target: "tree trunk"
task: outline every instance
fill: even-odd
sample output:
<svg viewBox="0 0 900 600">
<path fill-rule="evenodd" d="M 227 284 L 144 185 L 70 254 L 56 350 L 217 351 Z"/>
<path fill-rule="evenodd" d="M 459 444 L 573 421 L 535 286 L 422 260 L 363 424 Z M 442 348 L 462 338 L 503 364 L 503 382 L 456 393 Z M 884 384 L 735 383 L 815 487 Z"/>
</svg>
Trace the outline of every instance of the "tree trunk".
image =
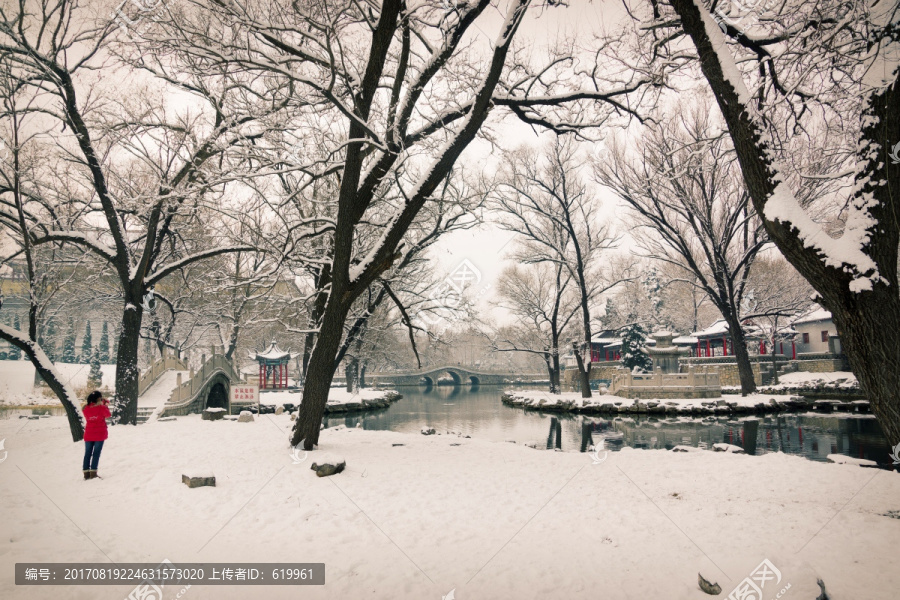
<svg viewBox="0 0 900 600">
<path fill-rule="evenodd" d="M 338 302 L 330 302 L 323 317 L 316 343 L 310 355 L 302 398 L 297 420 L 292 434 L 291 445 L 296 446 L 303 441 L 305 450 L 310 451 L 318 444 L 318 438 L 323 415 L 334 374 L 334 363 L 340 344 L 348 308 L 340 306 Z M 332 290 L 332 299 L 338 294 L 338 290 Z"/>
<path fill-rule="evenodd" d="M 348 357 L 345 367 L 346 390 L 351 393 L 355 393 L 358 392 L 358 374 L 359 368 L 358 359 L 355 357 Z"/>
<path fill-rule="evenodd" d="M 561 376 L 558 347 L 554 347 L 551 356 L 551 392 L 556 393 L 560 393 L 561 389 Z"/>
<path fill-rule="evenodd" d="M 581 390 L 582 398 L 591 398 L 592 396 L 590 385 L 590 363 L 586 366 L 584 363 L 582 355 L 580 351 L 577 347 L 577 344 L 573 343 L 572 349 L 576 359 L 576 362 L 579 374 L 580 390 Z"/>
<path fill-rule="evenodd" d="M 358 381 L 358 385 L 359 389 L 365 388 L 365 378 L 366 364 L 364 361 L 359 367 Z"/>
<path fill-rule="evenodd" d="M 891 446 L 900 443 L 900 344 L 900 303 L 896 288 L 877 286 L 873 291 L 860 294 L 847 292 L 840 304 L 826 300 L 837 327 L 844 352 L 849 358 L 852 369 L 869 401 L 881 427 Z"/>
<path fill-rule="evenodd" d="M 546 352 L 541 355 L 544 361 L 545 361 L 545 365 L 548 371 L 549 385 L 549 390 L 551 394 L 559 393 L 557 388 L 554 384 L 554 372 L 553 367 L 551 361 L 551 356 L 550 352 Z"/>
<path fill-rule="evenodd" d="M 726 318 L 733 343 L 733 350 L 737 365 L 741 386 L 741 394 L 745 396 L 756 391 L 756 385 L 744 334 L 739 321 L 733 314 L 728 314 Z"/>
<path fill-rule="evenodd" d="M 126 296 L 126 306 L 123 312 L 122 327 L 119 338 L 116 367 L 115 400 L 115 414 L 119 423 L 136 425 L 137 405 L 139 385 L 138 355 L 142 314 L 143 310 L 140 301 L 128 301 Z"/>
</svg>

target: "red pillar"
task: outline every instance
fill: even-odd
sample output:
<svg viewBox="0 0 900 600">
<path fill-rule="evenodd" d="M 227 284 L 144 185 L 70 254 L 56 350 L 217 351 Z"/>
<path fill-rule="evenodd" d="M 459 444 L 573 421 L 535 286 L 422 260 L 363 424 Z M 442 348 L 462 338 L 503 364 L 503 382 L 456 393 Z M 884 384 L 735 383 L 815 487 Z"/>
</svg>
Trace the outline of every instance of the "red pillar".
<svg viewBox="0 0 900 600">
<path fill-rule="evenodd" d="M 605 353 L 606 361 L 609 362 L 609 351 L 607 350 L 605 350 Z"/>
<path fill-rule="evenodd" d="M 262 362 L 259 366 L 259 375 L 260 389 L 264 389 L 265 387 L 265 368 Z"/>
<path fill-rule="evenodd" d="M 702 356 L 702 352 L 701 343 L 698 338 L 697 347 L 697 357 L 701 357 Z"/>
<path fill-rule="evenodd" d="M 706 343 L 706 356 L 709 357 L 711 356 L 711 351 L 710 340 L 707 340 Z"/>
<path fill-rule="evenodd" d="M 723 342 L 723 356 L 728 356 L 727 342 L 727 338 L 723 336 L 722 340 Z"/>
<path fill-rule="evenodd" d="M 765 340 L 761 340 L 760 343 L 760 354 L 765 355 L 766 353 L 766 349 Z"/>
</svg>

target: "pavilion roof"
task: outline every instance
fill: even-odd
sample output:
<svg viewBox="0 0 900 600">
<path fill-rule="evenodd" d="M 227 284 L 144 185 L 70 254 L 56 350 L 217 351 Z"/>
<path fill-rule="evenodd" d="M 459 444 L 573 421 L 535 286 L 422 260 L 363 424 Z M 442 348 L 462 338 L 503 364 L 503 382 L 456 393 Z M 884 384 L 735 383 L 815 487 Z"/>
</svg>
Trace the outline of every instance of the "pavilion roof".
<svg viewBox="0 0 900 600">
<path fill-rule="evenodd" d="M 273 340 L 268 349 L 263 352 L 258 352 L 250 353 L 250 358 L 259 361 L 276 361 L 287 360 L 298 357 L 300 353 L 293 353 L 288 350 L 281 350 L 277 345 L 276 341 Z"/>
</svg>

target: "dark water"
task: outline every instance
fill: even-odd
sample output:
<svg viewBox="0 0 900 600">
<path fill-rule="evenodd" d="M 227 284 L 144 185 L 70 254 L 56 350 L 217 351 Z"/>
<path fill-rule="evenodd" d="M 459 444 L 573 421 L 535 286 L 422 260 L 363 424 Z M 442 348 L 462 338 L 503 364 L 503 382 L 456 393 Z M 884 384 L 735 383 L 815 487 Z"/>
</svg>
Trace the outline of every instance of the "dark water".
<svg viewBox="0 0 900 600">
<path fill-rule="evenodd" d="M 677 445 L 701 447 L 723 442 L 741 446 L 749 454 L 759 455 L 779 451 L 803 456 L 812 460 L 825 461 L 828 454 L 839 454 L 872 460 L 885 465 L 891 465 L 890 448 L 874 417 L 841 415 L 785 414 L 738 419 L 721 417 L 660 419 L 634 415 L 613 419 L 576 415 L 545 414 L 504 406 L 500 400 L 501 388 L 484 386 L 476 390 L 449 387 L 419 388 L 400 388 L 403 399 L 382 411 L 326 417 L 326 427 L 341 425 L 354 428 L 360 422 L 365 429 L 416 433 L 425 427 L 434 427 L 439 433 L 457 432 L 481 439 L 533 444 L 539 448 L 558 448 L 564 451 L 584 451 L 603 440 L 605 450 L 616 451 L 626 446 L 635 448 L 670 449 Z"/>
</svg>

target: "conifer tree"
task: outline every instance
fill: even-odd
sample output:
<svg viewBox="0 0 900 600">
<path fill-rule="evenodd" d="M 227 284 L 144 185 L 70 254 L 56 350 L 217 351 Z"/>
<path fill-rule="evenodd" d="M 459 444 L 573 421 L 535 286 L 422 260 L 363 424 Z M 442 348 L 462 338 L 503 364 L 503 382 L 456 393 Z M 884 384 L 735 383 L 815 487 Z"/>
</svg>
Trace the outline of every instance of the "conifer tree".
<svg viewBox="0 0 900 600">
<path fill-rule="evenodd" d="M 103 321 L 101 336 L 98 344 L 99 356 L 102 364 L 108 364 L 110 361 L 110 350 L 108 324 L 107 321 Z"/>
<path fill-rule="evenodd" d="M 99 348 L 95 348 L 90 358 L 90 369 L 88 377 L 88 388 L 99 388 L 102 383 L 102 374 Z"/>
<path fill-rule="evenodd" d="M 86 324 L 85 332 L 82 344 L 81 353 L 81 362 L 90 362 L 93 354 L 93 346 L 90 320 Z"/>
<path fill-rule="evenodd" d="M 61 362 L 68 363 L 76 363 L 76 340 L 75 323 L 73 318 L 69 316 L 67 330 L 64 340 Z"/>
<path fill-rule="evenodd" d="M 643 326 L 637 323 L 631 323 L 623 329 L 622 346 L 622 358 L 623 366 L 632 370 L 636 367 L 641 370 L 646 371 L 652 370 L 652 361 L 646 351 L 646 347 L 647 333 Z"/>
</svg>

